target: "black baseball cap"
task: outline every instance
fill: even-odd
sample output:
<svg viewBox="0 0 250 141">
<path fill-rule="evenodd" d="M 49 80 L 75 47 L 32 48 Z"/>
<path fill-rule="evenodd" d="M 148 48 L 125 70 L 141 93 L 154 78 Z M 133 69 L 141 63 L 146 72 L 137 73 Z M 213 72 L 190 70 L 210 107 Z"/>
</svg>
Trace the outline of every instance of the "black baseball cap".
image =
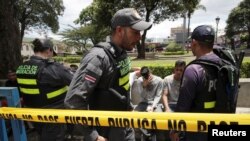
<svg viewBox="0 0 250 141">
<path fill-rule="evenodd" d="M 152 25 L 151 23 L 144 21 L 138 13 L 134 8 L 125 8 L 116 12 L 111 20 L 111 26 L 114 30 L 117 26 L 129 26 L 133 29 L 140 31 L 150 29 Z"/>
<path fill-rule="evenodd" d="M 53 46 L 54 46 L 52 41 L 48 39 L 40 39 L 36 38 L 33 42 L 34 47 L 35 46 L 34 50 L 35 49 L 38 51 L 42 51 L 46 49 L 51 49 L 53 51 L 53 55 L 56 56 L 57 54 L 54 49 Z"/>
<path fill-rule="evenodd" d="M 201 42 L 208 43 L 209 43 L 213 44 L 214 42 L 215 34 L 214 30 L 211 26 L 207 25 L 201 25 L 197 27 L 196 27 L 192 33 L 191 38 Z"/>
</svg>

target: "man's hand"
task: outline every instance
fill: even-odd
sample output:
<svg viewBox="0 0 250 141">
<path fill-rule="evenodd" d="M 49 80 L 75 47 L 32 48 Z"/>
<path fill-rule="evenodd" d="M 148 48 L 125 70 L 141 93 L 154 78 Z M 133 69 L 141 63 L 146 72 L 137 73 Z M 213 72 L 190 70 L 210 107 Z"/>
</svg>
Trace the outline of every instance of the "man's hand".
<svg viewBox="0 0 250 141">
<path fill-rule="evenodd" d="M 98 136 L 96 140 L 97 141 L 108 141 L 108 139 L 107 139 L 102 136 Z"/>
<path fill-rule="evenodd" d="M 180 133 L 173 130 L 171 130 L 169 134 L 171 141 L 179 141 L 180 139 L 179 134 Z"/>
<path fill-rule="evenodd" d="M 153 112 L 154 108 L 152 106 L 148 106 L 146 110 L 148 112 Z"/>
</svg>

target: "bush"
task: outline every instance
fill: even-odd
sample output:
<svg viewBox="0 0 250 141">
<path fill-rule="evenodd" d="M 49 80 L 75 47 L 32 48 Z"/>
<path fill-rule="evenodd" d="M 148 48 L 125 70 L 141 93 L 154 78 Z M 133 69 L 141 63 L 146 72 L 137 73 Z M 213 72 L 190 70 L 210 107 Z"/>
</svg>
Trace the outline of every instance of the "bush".
<svg viewBox="0 0 250 141">
<path fill-rule="evenodd" d="M 184 55 L 185 54 L 184 50 L 180 50 L 182 51 L 170 52 L 164 52 L 163 55 Z"/>
<path fill-rule="evenodd" d="M 168 75 L 172 74 L 173 70 L 174 70 L 174 66 L 149 66 L 149 67 L 153 74 L 158 76 L 162 78 L 166 77 Z M 246 62 L 242 64 L 240 72 L 240 78 L 250 78 L 250 62 Z"/>
<path fill-rule="evenodd" d="M 68 63 L 79 63 L 80 62 L 82 57 L 66 57 L 64 61 Z"/>
<path fill-rule="evenodd" d="M 172 74 L 173 70 L 174 70 L 174 66 L 169 66 L 165 67 L 161 66 L 149 66 L 149 67 L 153 74 L 158 76 L 162 78 L 166 77 L 168 75 Z"/>
<path fill-rule="evenodd" d="M 52 58 L 57 62 L 64 62 L 64 57 L 61 57 L 57 56 Z"/>
<path fill-rule="evenodd" d="M 249 72 L 250 68 L 250 62 L 243 62 L 241 68 L 240 73 L 240 77 L 243 78 L 250 78 L 250 70 Z"/>
<path fill-rule="evenodd" d="M 181 45 L 178 44 L 174 42 L 170 42 L 166 49 L 166 52 L 170 52 L 183 51 L 183 49 L 182 49 Z"/>
</svg>

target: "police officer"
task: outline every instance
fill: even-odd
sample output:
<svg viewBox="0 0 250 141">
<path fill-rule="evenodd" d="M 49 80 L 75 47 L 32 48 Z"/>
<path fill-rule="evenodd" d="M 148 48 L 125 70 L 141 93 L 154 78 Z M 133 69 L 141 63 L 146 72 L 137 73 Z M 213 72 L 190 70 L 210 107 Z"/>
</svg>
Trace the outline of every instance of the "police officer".
<svg viewBox="0 0 250 141">
<path fill-rule="evenodd" d="M 216 90 L 214 89 L 209 90 L 209 86 L 217 79 L 217 70 L 212 67 L 207 66 L 190 62 L 185 69 L 182 79 L 181 83 L 180 92 L 176 108 L 176 112 L 189 112 L 206 113 L 210 113 L 214 112 L 215 104 L 215 100 Z M 212 62 L 218 63 L 222 60 L 218 56 L 213 53 L 213 46 L 215 34 L 214 30 L 211 26 L 205 25 L 201 25 L 196 27 L 192 33 L 191 38 L 191 49 L 193 53 L 197 60 L 208 60 Z M 207 141 L 207 133 L 197 132 L 198 133 L 187 132 L 185 137 L 187 141 Z"/>
<path fill-rule="evenodd" d="M 129 110 L 130 101 L 129 94 L 129 81 L 130 61 L 127 55 L 126 51 L 131 51 L 138 43 L 141 38 L 140 31 L 148 29 L 151 27 L 151 23 L 143 21 L 135 9 L 131 8 L 125 8 L 116 12 L 111 21 L 112 32 L 110 42 L 96 44 L 83 59 L 78 69 L 75 74 L 66 97 L 65 102 L 66 106 L 73 109 L 107 110 L 114 111 L 125 111 Z M 85 128 L 84 136 L 86 141 L 135 141 L 133 129 L 129 128 L 94 127 Z"/>
<path fill-rule="evenodd" d="M 17 76 L 17 79 L 20 91 L 23 96 L 25 106 L 35 108 L 43 108 L 64 109 L 64 99 L 67 91 L 67 87 L 70 83 L 72 79 L 72 75 L 65 67 L 60 64 L 50 60 L 53 55 L 54 50 L 53 49 L 53 44 L 50 40 L 46 39 L 36 39 L 33 41 L 34 49 L 34 55 L 30 59 L 19 66 L 16 72 Z M 36 122 L 38 123 L 34 123 L 35 128 L 40 135 L 40 140 L 43 141 L 56 141 L 54 140 L 60 141 L 64 140 L 64 136 L 66 128 L 65 124 L 44 123 L 40 123 Z"/>
</svg>

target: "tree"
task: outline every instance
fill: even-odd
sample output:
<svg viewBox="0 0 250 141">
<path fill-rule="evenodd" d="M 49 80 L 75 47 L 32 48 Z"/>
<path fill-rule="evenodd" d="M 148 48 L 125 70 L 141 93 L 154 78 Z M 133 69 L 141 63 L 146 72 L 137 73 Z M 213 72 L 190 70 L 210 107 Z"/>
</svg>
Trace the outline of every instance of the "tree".
<svg viewBox="0 0 250 141">
<path fill-rule="evenodd" d="M 22 61 L 21 57 L 21 53 L 20 48 L 21 50 L 21 44 L 20 33 L 18 25 L 18 20 L 16 17 L 17 11 L 15 10 L 17 7 L 16 2 L 18 1 L 14 0 L 0 0 L 0 50 L 0 79 L 6 78 L 7 73 L 9 69 L 16 69 Z"/>
<path fill-rule="evenodd" d="M 233 9 L 229 15 L 228 19 L 227 20 L 226 33 L 227 37 L 231 39 L 232 37 L 233 39 L 234 35 L 240 34 L 244 34 L 244 33 L 248 34 L 248 38 L 249 37 L 250 33 L 250 2 L 249 0 L 245 0 L 241 2 L 240 3 L 237 7 Z M 250 48 L 250 38 L 247 39 L 247 48 Z"/>
<path fill-rule="evenodd" d="M 93 43 L 94 44 L 95 44 L 105 39 L 105 37 L 109 35 L 110 33 L 110 21 L 113 15 L 117 10 L 114 9 L 119 9 L 123 7 L 129 7 L 129 4 L 130 0 L 119 0 L 121 1 L 115 0 L 94 0 L 92 4 L 81 11 L 81 12 L 78 19 L 75 20 L 76 25 L 77 24 L 81 24 L 83 26 L 90 26 L 89 29 L 89 37 Z"/>
<path fill-rule="evenodd" d="M 20 23 L 21 33 L 21 39 L 22 41 L 25 31 L 26 30 L 33 29 L 46 30 L 51 29 L 54 33 L 58 31 L 59 28 L 58 17 L 62 15 L 65 8 L 63 5 L 63 1 L 61 0 L 18 0 L 18 19 Z"/>
<path fill-rule="evenodd" d="M 191 16 L 195 11 L 196 10 L 201 9 L 205 11 L 206 11 L 206 10 L 205 6 L 199 4 L 200 2 L 200 0 L 182 0 L 183 5 L 183 9 L 185 9 L 182 11 L 186 11 L 186 12 L 185 16 L 187 13 L 188 23 L 188 30 L 187 37 L 189 37 L 190 31 L 190 22 Z"/>
<path fill-rule="evenodd" d="M 110 27 L 110 21 L 112 17 L 117 10 L 122 8 L 125 7 L 132 7 L 136 8 L 139 12 L 145 19 L 146 21 L 154 23 L 160 23 L 160 22 L 165 20 L 166 19 L 175 19 L 177 18 L 179 13 L 177 13 L 181 10 L 179 4 L 180 0 L 94 0 L 92 4 L 88 7 L 82 10 L 81 15 L 80 13 L 79 19 L 76 20 L 76 22 L 84 25 L 88 24 L 92 24 L 101 29 L 105 28 Z M 147 30 L 142 34 L 142 38 L 141 43 L 138 47 L 138 58 L 145 58 L 145 42 L 147 31 Z"/>
<path fill-rule="evenodd" d="M 158 24 L 159 23 L 167 19 L 173 20 L 179 17 L 181 9 L 180 4 L 181 1 L 177 0 L 140 0 L 136 1 L 136 0 L 132 2 L 132 4 L 145 18 L 146 21 Z M 148 30 L 145 30 L 142 35 L 141 46 L 140 44 L 137 48 L 138 52 L 138 58 L 144 59 L 145 57 L 145 42 L 147 31 Z"/>
<path fill-rule="evenodd" d="M 63 36 L 63 42 L 67 45 L 71 47 L 73 47 L 77 49 L 77 51 L 83 51 L 83 49 L 86 50 L 88 49 L 86 47 L 87 41 L 89 38 L 87 33 L 86 28 L 81 27 L 79 28 L 68 29 L 59 34 Z"/>
<path fill-rule="evenodd" d="M 69 46 L 74 47 L 79 51 L 83 51 L 83 50 L 87 51 L 88 50 L 86 46 L 89 40 L 91 40 L 94 45 L 103 39 L 104 39 L 107 33 L 106 33 L 107 31 L 98 30 L 98 33 L 100 34 L 96 34 L 96 29 L 98 28 L 94 25 L 86 25 L 78 28 L 72 27 L 70 28 L 72 29 L 68 29 L 59 34 L 63 36 L 63 41 Z M 105 28 L 104 30 L 106 30 Z"/>
</svg>

